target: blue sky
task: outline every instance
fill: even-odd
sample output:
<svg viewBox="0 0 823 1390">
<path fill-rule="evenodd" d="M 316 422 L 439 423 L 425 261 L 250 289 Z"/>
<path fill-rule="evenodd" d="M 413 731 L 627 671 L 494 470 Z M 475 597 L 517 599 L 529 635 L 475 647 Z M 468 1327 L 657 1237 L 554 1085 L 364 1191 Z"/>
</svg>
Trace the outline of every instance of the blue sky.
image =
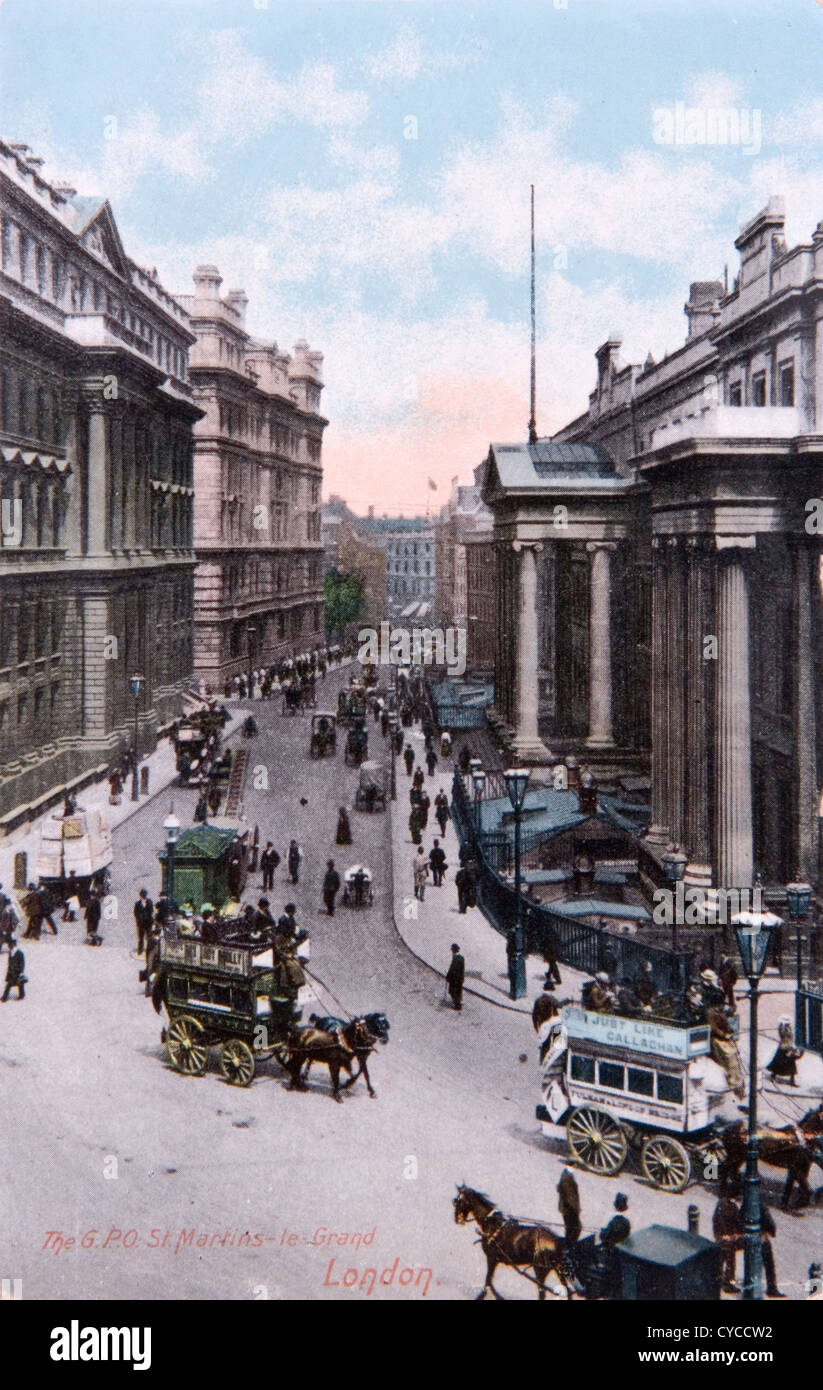
<svg viewBox="0 0 823 1390">
<path fill-rule="evenodd" d="M 454 474 L 466 480 L 491 438 L 522 437 L 528 413 L 528 195 L 535 182 L 538 228 L 539 426 L 549 433 L 583 408 L 593 381 L 593 352 L 609 331 L 621 331 L 630 361 L 676 347 L 686 332 L 682 309 L 691 279 L 735 274 L 734 235 L 774 192 L 786 195 L 789 241 L 807 240 L 823 212 L 823 100 L 818 94 L 823 40 L 823 6 L 816 0 L 547 0 L 507 3 L 229 0 L 0 0 L 0 130 L 47 158 L 46 174 L 109 197 L 129 253 L 157 269 L 169 289 L 187 292 L 195 264 L 215 261 L 227 287 L 246 288 L 252 329 L 288 348 L 301 335 L 326 354 L 327 491 L 342 491 L 354 505 L 411 511 L 426 506 L 428 475 L 438 480 L 440 501 Z M 759 120 L 757 145 L 662 144 L 654 140 L 654 112 L 681 102 L 699 109 L 733 108 Z"/>
</svg>

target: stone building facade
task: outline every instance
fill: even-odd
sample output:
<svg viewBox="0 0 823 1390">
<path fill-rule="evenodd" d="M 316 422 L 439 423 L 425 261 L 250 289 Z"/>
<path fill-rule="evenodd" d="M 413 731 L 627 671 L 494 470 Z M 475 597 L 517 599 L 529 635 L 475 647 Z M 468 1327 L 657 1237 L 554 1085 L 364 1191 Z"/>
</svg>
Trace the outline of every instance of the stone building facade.
<svg viewBox="0 0 823 1390">
<path fill-rule="evenodd" d="M 488 607 L 489 593 L 494 587 L 494 572 L 482 576 L 476 562 L 483 551 L 477 548 L 485 545 L 491 551 L 493 517 L 482 499 L 480 483 L 483 471 L 482 464 L 475 472 L 475 483 L 471 485 L 454 485 L 450 499 L 442 509 L 436 525 L 436 578 L 435 623 L 443 629 L 454 627 L 466 630 L 467 664 L 488 668 L 488 642 L 478 626 L 483 624 Z M 470 553 L 472 561 L 471 588 L 469 580 Z"/>
<path fill-rule="evenodd" d="M 321 536 L 322 436 L 327 422 L 319 412 L 322 388 L 322 355 L 300 340 L 292 356 L 279 351 L 275 343 L 256 341 L 245 328 L 247 298 L 241 289 L 220 297 L 221 277 L 215 266 L 203 265 L 194 272 L 195 294 L 177 296 L 197 336 L 189 364 L 195 399 L 203 415 L 195 427 L 195 668 L 202 685 L 219 691 L 232 676 L 323 644 L 323 548 Z"/>
<path fill-rule="evenodd" d="M 436 588 L 436 561 L 435 524 L 428 518 L 373 518 L 360 519 L 358 528 L 363 536 L 383 550 L 386 558 L 386 588 L 389 607 L 397 614 L 414 602 L 434 603 Z"/>
<path fill-rule="evenodd" d="M 186 314 L 150 273 L 128 259 L 108 202 L 77 197 L 73 189 L 48 183 L 27 146 L 0 142 L 0 605 L 0 834 L 101 771 L 133 740 L 135 706 L 129 679 L 138 673 L 145 677 L 137 708 L 141 755 L 153 749 L 158 732 L 180 713 L 182 693 L 192 680 L 193 548 L 192 426 L 198 415 L 188 377 L 188 353 L 194 340 Z"/>
<path fill-rule="evenodd" d="M 750 886 L 757 871 L 772 885 L 799 876 L 818 883 L 821 769 L 821 559 L 815 507 L 823 492 L 823 222 L 806 245 L 786 247 L 782 203 L 775 198 L 736 237 L 740 271 L 728 293 L 720 280 L 694 283 L 685 310 L 690 328 L 684 345 L 659 363 L 623 365 L 617 339 L 608 339 L 597 352 L 597 383 L 585 413 L 550 440 L 528 445 L 492 445 L 484 495 L 494 511 L 498 564 L 498 719 L 517 749 L 541 763 L 572 747 L 609 772 L 650 752 L 652 821 L 647 842 L 653 855 L 675 840 L 688 853 L 687 882 L 730 888 Z M 540 682 L 550 664 L 559 674 L 554 693 Z"/>
</svg>

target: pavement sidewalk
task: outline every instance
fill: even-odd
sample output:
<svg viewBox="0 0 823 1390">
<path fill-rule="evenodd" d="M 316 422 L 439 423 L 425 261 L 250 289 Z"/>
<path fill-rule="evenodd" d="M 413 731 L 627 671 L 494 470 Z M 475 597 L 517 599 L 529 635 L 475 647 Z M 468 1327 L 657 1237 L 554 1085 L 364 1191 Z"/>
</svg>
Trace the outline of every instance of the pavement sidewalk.
<svg viewBox="0 0 823 1390">
<path fill-rule="evenodd" d="M 498 1006 L 530 1015 L 535 998 L 541 993 L 546 966 L 535 956 L 526 957 L 527 996 L 519 1001 L 509 999 L 505 940 L 490 924 L 479 907 L 459 913 L 454 877 L 459 865 L 459 841 L 451 820 L 443 837 L 433 813 L 434 798 L 442 788 L 450 798 L 454 768 L 452 761 L 439 758 L 434 777 L 427 777 L 425 787 L 433 806 L 421 841 L 427 856 L 437 836 L 444 848 L 449 866 L 442 887 L 426 886 L 424 902 L 414 898 L 412 863 L 417 853 L 408 829 L 410 781 L 402 757 L 396 758 L 397 801 L 390 804 L 392 845 L 395 925 L 404 943 L 418 959 L 444 977 L 450 960 L 450 945 L 457 941 L 466 960 L 466 993 L 478 995 Z M 584 974 L 561 964 L 562 984 L 556 988 L 558 1002 L 579 998 Z M 404 730 L 406 739 L 415 748 L 415 766 L 424 765 L 424 736 L 418 728 Z"/>
<path fill-rule="evenodd" d="M 112 806 L 109 801 L 109 782 L 105 779 L 84 787 L 77 795 L 78 806 L 86 810 L 99 809 L 105 813 L 112 832 L 141 808 L 167 790 L 176 779 L 176 764 L 174 748 L 169 737 L 160 740 L 154 752 L 140 761 L 140 767 L 149 769 L 149 794 L 135 802 L 131 800 L 131 774 L 126 780 L 120 804 Z M 61 811 L 61 803 L 57 802 L 52 808 L 36 819 L 19 827 L 0 842 L 0 882 L 8 894 L 13 892 L 15 855 L 21 851 L 27 854 L 27 881 L 34 881 L 36 874 L 36 861 L 40 840 L 40 827 L 46 818 Z M 224 743 L 237 731 L 251 706 L 245 704 L 228 706 L 230 718 L 224 727 L 222 736 Z"/>
</svg>

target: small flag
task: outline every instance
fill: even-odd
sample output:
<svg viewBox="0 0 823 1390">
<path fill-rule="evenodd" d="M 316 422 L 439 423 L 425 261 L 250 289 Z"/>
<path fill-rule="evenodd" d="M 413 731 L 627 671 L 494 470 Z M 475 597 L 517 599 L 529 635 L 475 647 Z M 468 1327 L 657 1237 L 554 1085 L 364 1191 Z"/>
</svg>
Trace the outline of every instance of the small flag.
<svg viewBox="0 0 823 1390">
<path fill-rule="evenodd" d="M 429 476 L 428 481 L 428 486 L 430 490 L 437 491 L 437 485 Z"/>
</svg>

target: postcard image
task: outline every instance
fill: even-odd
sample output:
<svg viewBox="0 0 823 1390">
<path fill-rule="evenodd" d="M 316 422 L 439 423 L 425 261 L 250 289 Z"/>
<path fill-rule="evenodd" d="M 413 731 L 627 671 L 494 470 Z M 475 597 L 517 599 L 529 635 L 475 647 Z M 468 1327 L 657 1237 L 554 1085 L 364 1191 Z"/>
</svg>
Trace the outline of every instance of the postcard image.
<svg viewBox="0 0 823 1390">
<path fill-rule="evenodd" d="M 823 1296 L 823 278 L 823 4 L 810 0 L 510 0 L 0 0 L 0 1033 L 1 1299 L 48 1313 L 51 1362 L 117 1359 L 148 1369 L 153 1304 L 253 1304 L 541 1301 L 587 1321 L 623 1318 L 631 1362 L 780 1360 L 784 1320 Z M 722 1326 L 751 1320 L 765 1329 L 757 1346 L 723 1340 Z"/>
</svg>

